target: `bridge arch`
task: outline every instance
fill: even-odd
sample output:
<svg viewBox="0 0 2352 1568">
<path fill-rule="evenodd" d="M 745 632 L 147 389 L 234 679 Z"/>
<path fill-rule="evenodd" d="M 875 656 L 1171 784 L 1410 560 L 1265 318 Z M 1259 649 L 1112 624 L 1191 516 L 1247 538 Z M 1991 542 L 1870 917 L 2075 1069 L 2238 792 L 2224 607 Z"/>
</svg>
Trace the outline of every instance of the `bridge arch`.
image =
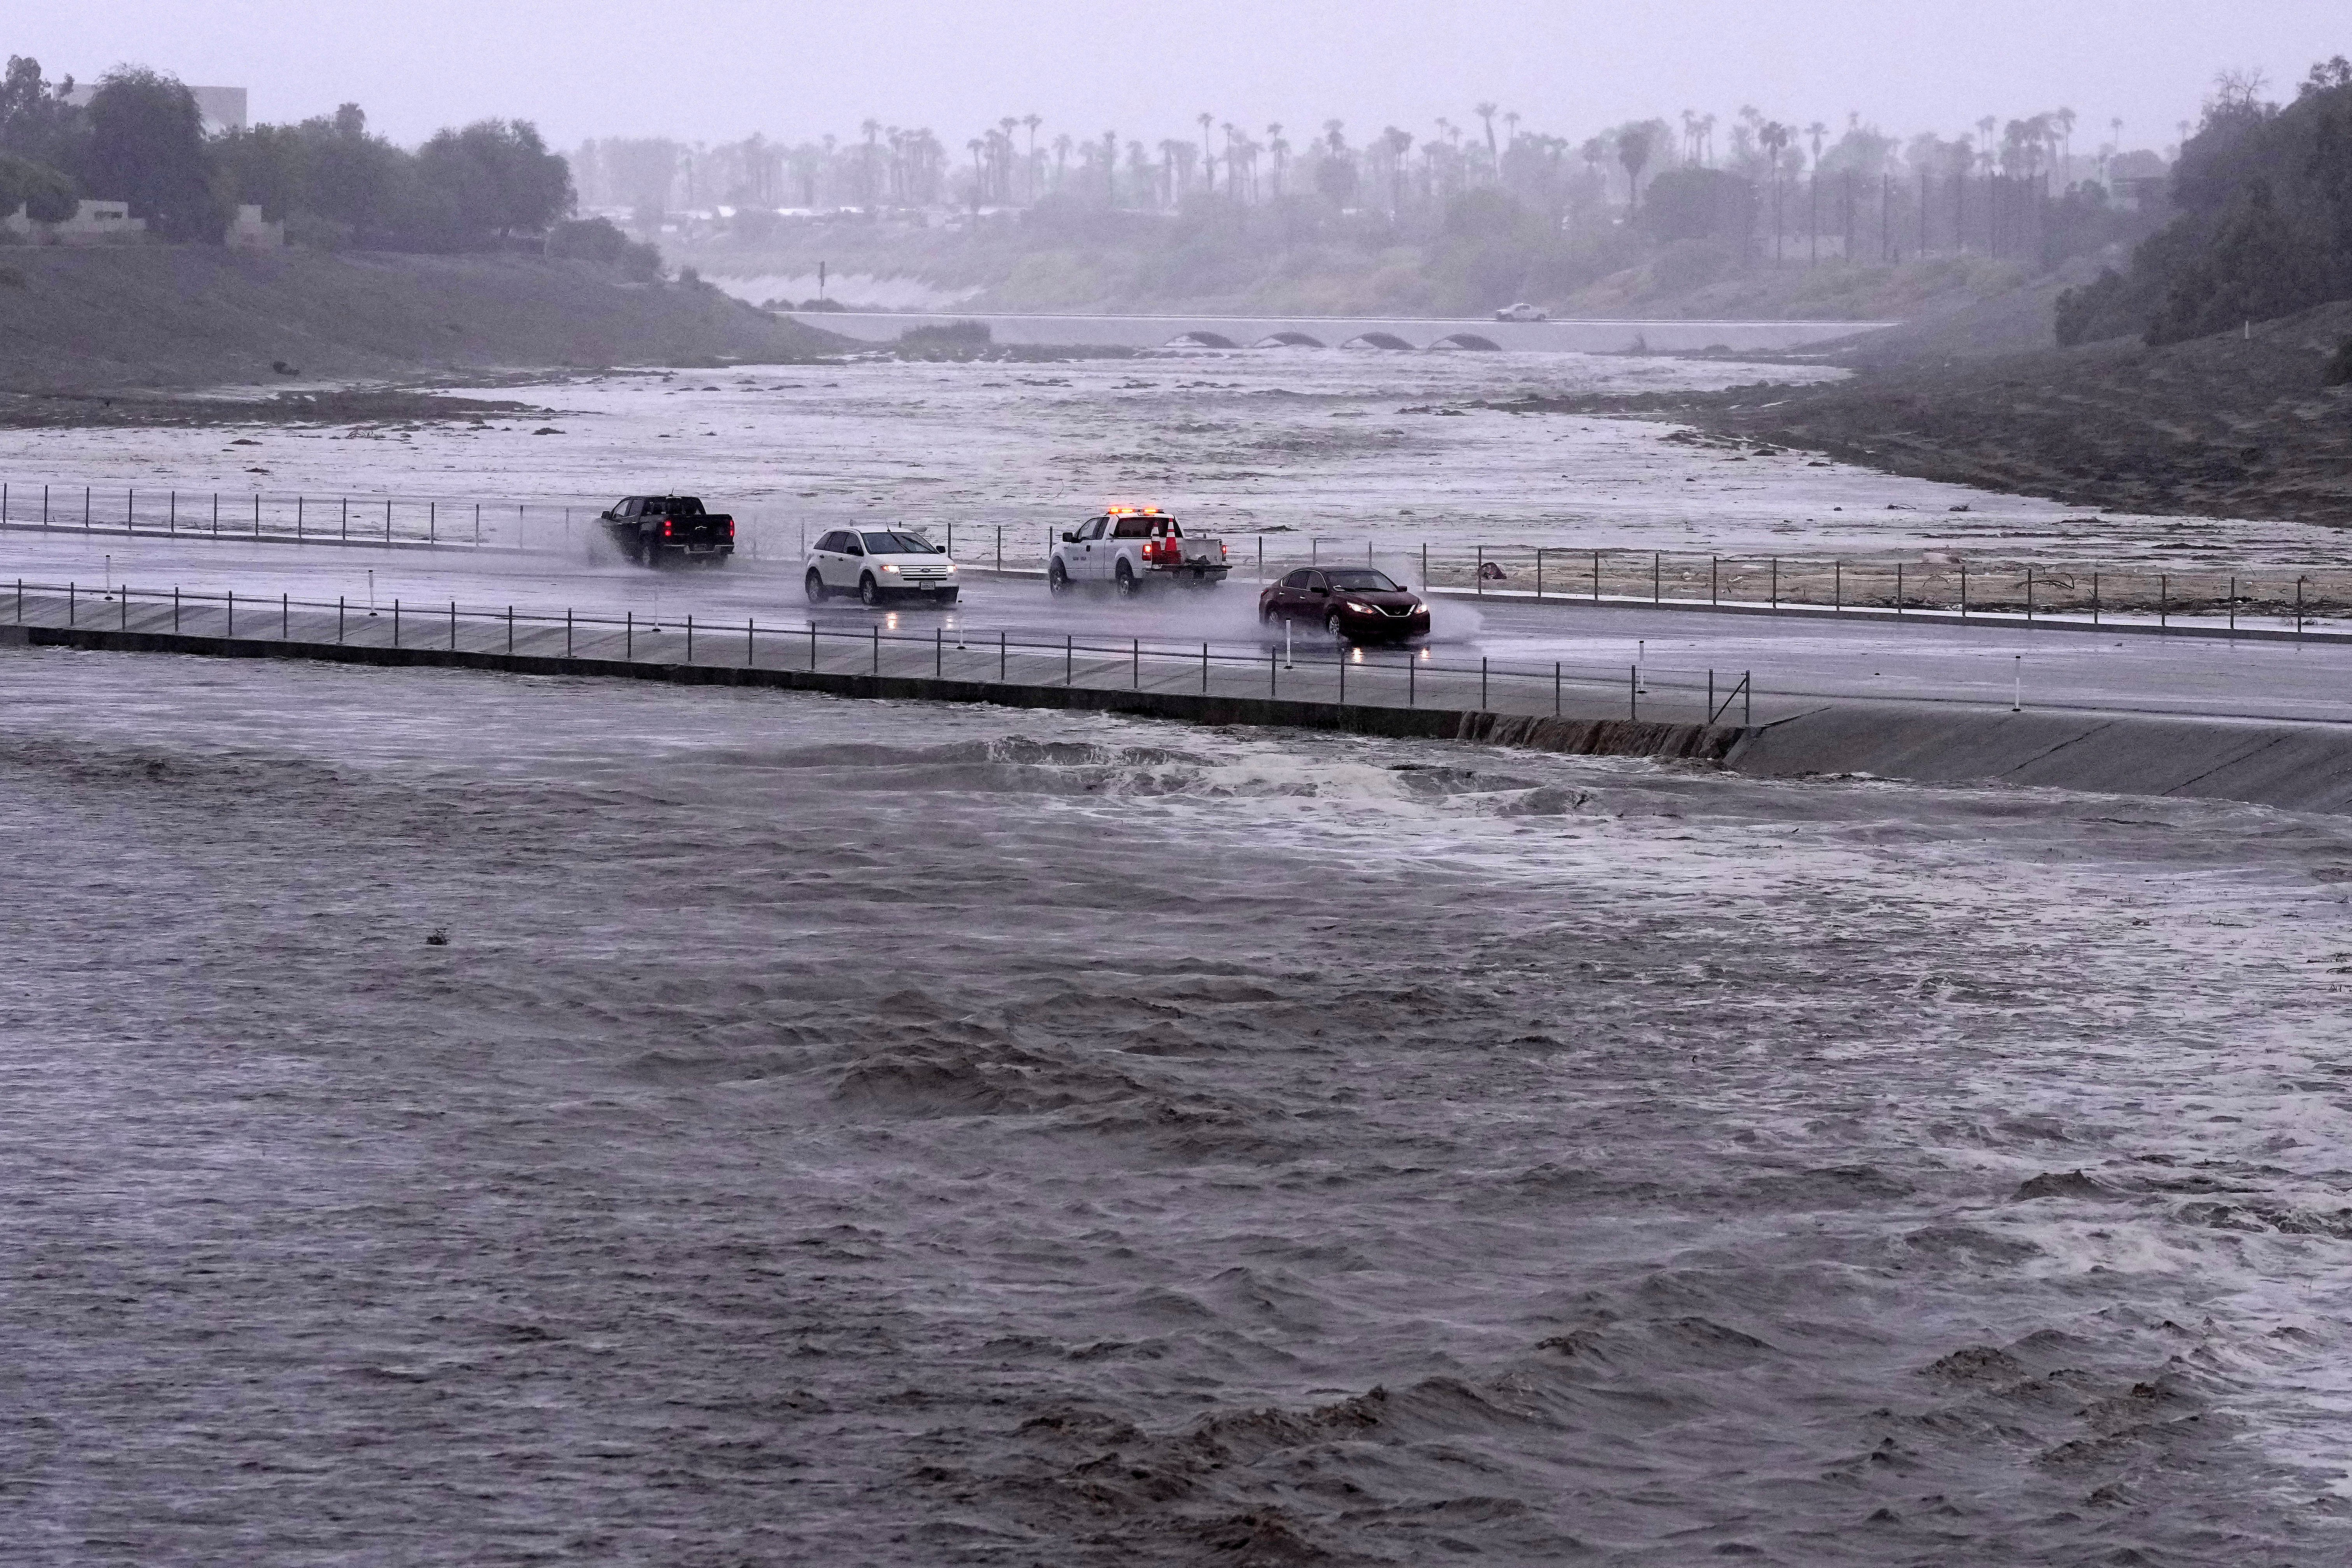
<svg viewBox="0 0 2352 1568">
<path fill-rule="evenodd" d="M 1257 341 L 1253 346 L 1261 348 L 1278 347 L 1307 347 L 1321 348 L 1326 346 L 1321 341 L 1305 331 L 1286 330 L 1274 332 Z"/>
<path fill-rule="evenodd" d="M 1192 347 L 1231 350 L 1239 346 L 1234 340 L 1215 331 L 1204 330 L 1195 330 L 1180 333 L 1170 339 L 1163 346 L 1172 348 Z"/>
<path fill-rule="evenodd" d="M 1430 347 L 1435 350 L 1462 350 L 1486 352 L 1499 352 L 1501 346 L 1492 340 L 1482 335 L 1465 331 L 1450 334 L 1433 342 Z"/>
<path fill-rule="evenodd" d="M 1346 341 L 1340 346 L 1344 348 L 1367 348 L 1393 351 L 1411 350 L 1413 345 L 1397 335 L 1381 331 L 1371 331 L 1358 335 Z"/>
</svg>

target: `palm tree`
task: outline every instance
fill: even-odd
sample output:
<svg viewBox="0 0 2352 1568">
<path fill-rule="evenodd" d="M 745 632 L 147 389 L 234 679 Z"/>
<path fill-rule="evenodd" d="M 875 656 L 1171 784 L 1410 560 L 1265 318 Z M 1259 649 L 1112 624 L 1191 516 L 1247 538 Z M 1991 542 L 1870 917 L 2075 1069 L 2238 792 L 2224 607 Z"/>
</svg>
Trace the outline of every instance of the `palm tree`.
<svg viewBox="0 0 2352 1568">
<path fill-rule="evenodd" d="M 1105 172 L 1107 205 L 1117 208 L 1117 188 L 1116 184 L 1118 138 L 1116 131 L 1107 131 L 1103 137 L 1103 148 L 1101 155 Z"/>
<path fill-rule="evenodd" d="M 2072 184 L 2071 158 L 2071 134 L 2077 121 L 2076 113 L 2070 108 L 2062 108 L 2050 116 L 2059 138 L 2059 154 L 2062 184 Z"/>
<path fill-rule="evenodd" d="M 1774 214 L 1774 254 L 1776 261 L 1781 258 L 1780 154 L 1794 135 L 1793 128 L 1776 121 L 1767 121 L 1756 132 L 1758 142 L 1767 151 Z"/>
<path fill-rule="evenodd" d="M 1214 190 L 1213 155 L 1209 136 L 1209 132 L 1213 121 L 1213 115 L 1205 111 L 1195 117 L 1201 128 L 1205 192 L 1213 195 Z"/>
<path fill-rule="evenodd" d="M 1499 107 L 1494 100 L 1474 104 L 1474 110 L 1483 121 L 1491 164 L 1499 171 L 1499 151 L 1493 128 L 1494 118 Z"/>
<path fill-rule="evenodd" d="M 1392 219 L 1401 215 L 1402 185 L 1405 159 L 1413 140 L 1412 134 L 1393 126 L 1384 129 L 1383 142 L 1391 153 L 1392 194 Z"/>
<path fill-rule="evenodd" d="M 1267 147 L 1274 159 L 1274 195 L 1277 200 L 1283 196 L 1286 157 L 1291 149 L 1282 136 L 1283 126 L 1278 122 L 1271 122 L 1267 127 L 1268 141 Z"/>
<path fill-rule="evenodd" d="M 1055 155 L 1055 186 L 1058 191 L 1066 183 L 1067 160 L 1075 145 L 1074 139 L 1066 132 L 1057 135 L 1053 144 L 1053 150 Z"/>
<path fill-rule="evenodd" d="M 1811 140 L 1813 163 L 1817 169 L 1820 163 L 1823 140 L 1828 132 L 1828 128 L 1825 123 L 1816 121 L 1805 128 L 1805 133 Z"/>
<path fill-rule="evenodd" d="M 1651 154 L 1651 134 L 1645 126 L 1629 126 L 1620 132 L 1617 143 L 1618 158 L 1629 176 L 1629 215 L 1638 207 L 1639 177 Z"/>
<path fill-rule="evenodd" d="M 1036 142 L 1036 132 L 1043 122 L 1042 117 L 1033 112 L 1023 119 L 1022 123 L 1028 131 L 1027 172 L 1027 198 L 1033 204 L 1037 198 L 1038 157 Z"/>
</svg>

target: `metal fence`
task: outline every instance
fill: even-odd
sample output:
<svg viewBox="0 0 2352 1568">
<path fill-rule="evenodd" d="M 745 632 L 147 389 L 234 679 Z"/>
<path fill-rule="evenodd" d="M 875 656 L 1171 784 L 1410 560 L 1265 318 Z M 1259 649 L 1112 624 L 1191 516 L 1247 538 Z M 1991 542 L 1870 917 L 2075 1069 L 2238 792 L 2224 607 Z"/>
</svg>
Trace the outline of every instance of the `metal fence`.
<svg viewBox="0 0 2352 1568">
<path fill-rule="evenodd" d="M 1265 532 L 1224 535 L 1234 578 L 1268 581 L 1300 566 L 1372 564 L 1419 584 L 1536 599 L 1949 616 L 2049 617 L 2099 625 L 2110 619 L 2299 630 L 2315 621 L 2352 616 L 2352 570 L 2321 563 L 2213 567 L 2061 563 L 1924 550 L 1913 555 L 1725 554 L 1532 543 L 1466 544 L 1374 537 Z M 262 490 L 236 493 L 0 482 L 0 525 L 80 533 L 582 552 L 602 541 L 596 519 L 610 500 L 551 498 L 522 501 L 422 496 L 322 497 Z M 1057 528 L 948 519 L 925 530 L 967 564 L 1013 572 L 1044 572 Z M 739 554 L 797 564 L 815 533 L 856 520 L 780 512 L 737 511 Z"/>
<path fill-rule="evenodd" d="M 16 581 L 6 589 L 10 624 L 332 645 L 893 676 L 996 683 L 1272 698 L 1351 705 L 1712 724 L 1753 722 L 1759 703 L 1748 672 L 1618 665 L 1442 661 L 1428 648 L 1278 645 L 1256 649 L 1065 637 L 1043 640 L 936 626 L 930 637 L 885 630 L 877 620 L 858 630 L 805 623 L 719 622 L 684 616 L 538 611 L 401 601 L 375 604 L 133 587 Z"/>
</svg>

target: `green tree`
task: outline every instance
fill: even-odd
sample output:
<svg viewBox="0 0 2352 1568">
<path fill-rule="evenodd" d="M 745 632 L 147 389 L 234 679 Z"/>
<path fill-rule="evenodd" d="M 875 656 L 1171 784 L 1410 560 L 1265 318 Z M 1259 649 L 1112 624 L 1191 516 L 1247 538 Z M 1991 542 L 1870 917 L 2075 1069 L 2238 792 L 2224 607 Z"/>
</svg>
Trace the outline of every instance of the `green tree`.
<svg viewBox="0 0 2352 1568">
<path fill-rule="evenodd" d="M 124 67 L 107 74 L 89 104 L 89 141 L 79 174 L 93 198 L 128 201 L 134 216 L 146 218 L 153 231 L 171 240 L 219 240 L 231 216 L 202 128 L 202 117 L 192 92 L 175 78 L 143 68 Z"/>
<path fill-rule="evenodd" d="M 69 176 L 45 164 L 0 152 L 0 217 L 23 208 L 29 219 L 53 224 L 72 216 L 78 207 L 76 187 Z"/>
<path fill-rule="evenodd" d="M 75 83 L 70 76 L 53 84 L 44 79 L 38 60 L 25 57 L 10 57 L 0 80 L 0 150 L 60 171 L 76 166 L 87 134 L 86 117 L 69 100 Z"/>
<path fill-rule="evenodd" d="M 576 205 L 567 163 L 548 150 L 531 122 L 488 119 L 456 131 L 440 131 L 418 151 L 417 174 L 432 213 L 450 225 L 455 243 L 470 247 L 520 235 L 539 236 Z"/>
</svg>

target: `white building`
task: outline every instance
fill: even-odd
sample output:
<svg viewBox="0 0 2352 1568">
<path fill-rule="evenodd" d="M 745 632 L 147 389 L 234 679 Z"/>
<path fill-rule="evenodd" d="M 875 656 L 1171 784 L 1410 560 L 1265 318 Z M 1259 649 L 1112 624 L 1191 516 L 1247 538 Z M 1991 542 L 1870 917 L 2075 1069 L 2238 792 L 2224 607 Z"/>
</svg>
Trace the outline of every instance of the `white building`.
<svg viewBox="0 0 2352 1568">
<path fill-rule="evenodd" d="M 242 87 L 194 86 L 189 87 L 203 118 L 203 130 L 209 135 L 230 130 L 243 130 L 248 127 L 248 89 Z M 79 107 L 87 106 L 97 92 L 96 83 L 78 83 L 68 95 L 68 101 Z"/>
<path fill-rule="evenodd" d="M 0 219 L 0 226 L 36 245 L 86 246 L 142 243 L 146 237 L 146 221 L 131 216 L 127 202 L 81 200 L 74 216 L 55 225 L 30 220 L 22 205 Z"/>
</svg>

